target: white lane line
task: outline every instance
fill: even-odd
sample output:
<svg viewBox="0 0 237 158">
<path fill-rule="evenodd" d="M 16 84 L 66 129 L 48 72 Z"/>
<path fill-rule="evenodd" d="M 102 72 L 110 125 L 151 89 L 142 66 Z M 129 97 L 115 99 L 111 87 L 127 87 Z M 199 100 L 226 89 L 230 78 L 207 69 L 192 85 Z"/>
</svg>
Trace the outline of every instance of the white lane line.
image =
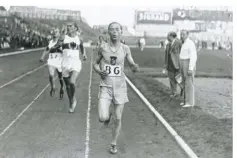
<svg viewBox="0 0 237 158">
<path fill-rule="evenodd" d="M 35 72 L 40 69 L 46 66 L 48 64 L 45 64 L 32 70 L 14 79 L 0 86 L 0 89 L 5 87 L 15 82 L 28 75 Z"/>
<path fill-rule="evenodd" d="M 22 51 L 18 51 L 6 53 L 0 54 L 0 57 L 8 56 L 20 54 L 26 53 L 33 52 L 45 49 L 46 48 L 39 48 L 37 49 L 31 49 Z"/>
<path fill-rule="evenodd" d="M 4 135 L 6 131 L 10 129 L 13 124 L 26 112 L 29 108 L 42 94 L 49 86 L 51 84 L 47 84 L 49 85 L 46 85 L 45 89 L 44 87 L 43 89 L 34 99 L 31 103 L 29 103 L 27 107 L 12 121 L 0 134 L 0 137 Z"/>
<path fill-rule="evenodd" d="M 126 80 L 130 86 L 137 94 L 147 106 L 151 111 L 151 112 L 155 114 L 155 115 L 159 120 L 165 127 L 168 131 L 181 147 L 190 158 L 198 158 L 196 154 L 193 151 L 185 142 L 177 133 L 169 124 L 156 110 L 152 105 L 144 96 L 126 76 Z"/>
<path fill-rule="evenodd" d="M 90 134 L 90 118 L 91 102 L 91 90 L 92 74 L 92 70 L 93 54 L 95 52 L 92 52 L 90 67 L 90 76 L 88 88 L 88 104 L 87 115 L 86 130 L 86 139 L 85 146 L 86 144 L 85 154 L 85 158 L 88 158 L 89 156 L 90 147 L 89 149 Z"/>
</svg>

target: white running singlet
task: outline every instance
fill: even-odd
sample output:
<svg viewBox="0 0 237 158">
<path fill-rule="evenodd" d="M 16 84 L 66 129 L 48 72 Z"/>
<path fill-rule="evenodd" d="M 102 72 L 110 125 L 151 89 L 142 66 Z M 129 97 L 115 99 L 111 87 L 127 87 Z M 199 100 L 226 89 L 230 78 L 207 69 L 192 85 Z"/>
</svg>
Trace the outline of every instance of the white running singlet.
<svg viewBox="0 0 237 158">
<path fill-rule="evenodd" d="M 60 52 L 50 52 L 49 55 L 47 62 L 48 65 L 58 69 L 59 72 L 62 72 L 61 64 L 62 62 L 62 53 Z M 49 42 L 48 49 L 52 48 L 57 42 L 57 41 L 50 40 Z"/>
<path fill-rule="evenodd" d="M 79 53 L 81 52 L 79 50 L 80 40 L 78 36 L 72 37 L 70 37 L 67 35 L 66 34 L 63 43 L 63 59 L 62 63 L 63 75 L 64 77 L 68 77 L 70 72 L 75 71 L 80 72 L 81 70 L 81 62 Z"/>
</svg>

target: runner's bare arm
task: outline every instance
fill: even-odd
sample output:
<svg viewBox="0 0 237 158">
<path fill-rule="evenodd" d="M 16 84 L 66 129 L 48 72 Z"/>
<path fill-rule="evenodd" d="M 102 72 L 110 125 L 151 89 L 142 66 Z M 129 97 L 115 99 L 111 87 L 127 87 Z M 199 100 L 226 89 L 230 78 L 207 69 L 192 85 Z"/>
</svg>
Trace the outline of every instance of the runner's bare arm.
<svg viewBox="0 0 237 158">
<path fill-rule="evenodd" d="M 44 50 L 40 59 L 42 61 L 43 61 L 46 55 L 49 54 L 49 47 L 47 46 L 45 50 Z"/>
<path fill-rule="evenodd" d="M 100 75 L 102 79 L 105 79 L 108 75 L 106 71 L 104 69 L 104 71 L 100 69 L 100 65 L 99 65 L 103 57 L 101 51 L 102 51 L 101 47 L 98 52 L 98 55 L 93 65 L 94 70 Z"/>
<path fill-rule="evenodd" d="M 65 35 L 61 35 L 59 38 L 59 39 L 55 46 L 53 46 L 50 50 L 54 51 L 58 49 L 63 45 L 63 40 L 64 42 Z"/>
<path fill-rule="evenodd" d="M 82 55 L 86 54 L 85 48 L 84 47 L 83 42 L 84 41 L 80 40 L 80 44 L 79 47 L 82 54 Z"/>
<path fill-rule="evenodd" d="M 83 42 L 84 41 L 80 40 L 80 44 L 79 47 L 83 56 L 83 57 L 84 62 L 87 58 L 86 51 L 84 47 Z"/>
<path fill-rule="evenodd" d="M 130 66 L 130 67 L 134 73 L 135 72 L 138 71 L 138 66 L 139 68 L 138 63 L 137 65 L 134 61 L 129 47 L 128 46 L 124 49 L 126 49 L 126 58 Z"/>
<path fill-rule="evenodd" d="M 98 54 L 95 61 L 94 60 L 93 67 L 94 69 L 98 74 L 101 73 L 101 70 L 99 65 L 101 60 L 102 60 L 103 57 L 101 53 L 101 49 L 100 51 L 99 49 Z"/>
</svg>

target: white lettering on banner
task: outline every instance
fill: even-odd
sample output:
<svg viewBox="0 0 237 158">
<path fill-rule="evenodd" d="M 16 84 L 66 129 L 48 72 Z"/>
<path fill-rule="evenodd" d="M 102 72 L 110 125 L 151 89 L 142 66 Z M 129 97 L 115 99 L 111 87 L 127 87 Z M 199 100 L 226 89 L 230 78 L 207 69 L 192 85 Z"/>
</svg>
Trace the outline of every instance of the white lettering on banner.
<svg viewBox="0 0 237 158">
<path fill-rule="evenodd" d="M 170 18 L 169 14 L 160 12 L 142 12 L 140 13 L 139 14 L 139 21 L 143 20 L 147 20 L 160 21 L 166 21 L 170 20 Z"/>
<path fill-rule="evenodd" d="M 112 65 L 108 65 L 106 64 L 104 65 L 104 69 L 108 74 L 108 76 L 113 77 L 117 77 L 121 76 L 122 72 L 121 71 L 121 66 L 115 65 L 116 66 Z"/>
</svg>

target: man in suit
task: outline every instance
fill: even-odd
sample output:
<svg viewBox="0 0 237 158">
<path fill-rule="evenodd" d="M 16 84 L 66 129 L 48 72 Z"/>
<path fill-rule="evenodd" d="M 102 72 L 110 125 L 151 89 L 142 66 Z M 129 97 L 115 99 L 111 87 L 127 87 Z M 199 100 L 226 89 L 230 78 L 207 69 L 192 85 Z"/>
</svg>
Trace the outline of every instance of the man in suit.
<svg viewBox="0 0 237 158">
<path fill-rule="evenodd" d="M 183 43 L 180 53 L 180 68 L 183 80 L 184 91 L 185 101 L 186 102 L 180 104 L 184 106 L 182 107 L 192 107 L 195 105 L 194 86 L 194 78 L 196 67 L 197 55 L 197 51 L 194 43 L 189 37 L 189 32 L 185 30 L 181 32 L 181 39 Z"/>
<path fill-rule="evenodd" d="M 175 78 L 180 72 L 179 56 L 182 44 L 180 40 L 178 39 L 177 38 L 177 34 L 174 32 L 170 32 L 167 37 L 167 38 L 169 42 L 166 46 L 165 55 L 165 62 L 164 71 L 167 72 L 168 77 L 170 81 L 170 87 L 172 91 L 172 93 L 170 97 L 175 97 L 178 95 L 177 90 L 177 84 L 178 84 Z"/>
</svg>

